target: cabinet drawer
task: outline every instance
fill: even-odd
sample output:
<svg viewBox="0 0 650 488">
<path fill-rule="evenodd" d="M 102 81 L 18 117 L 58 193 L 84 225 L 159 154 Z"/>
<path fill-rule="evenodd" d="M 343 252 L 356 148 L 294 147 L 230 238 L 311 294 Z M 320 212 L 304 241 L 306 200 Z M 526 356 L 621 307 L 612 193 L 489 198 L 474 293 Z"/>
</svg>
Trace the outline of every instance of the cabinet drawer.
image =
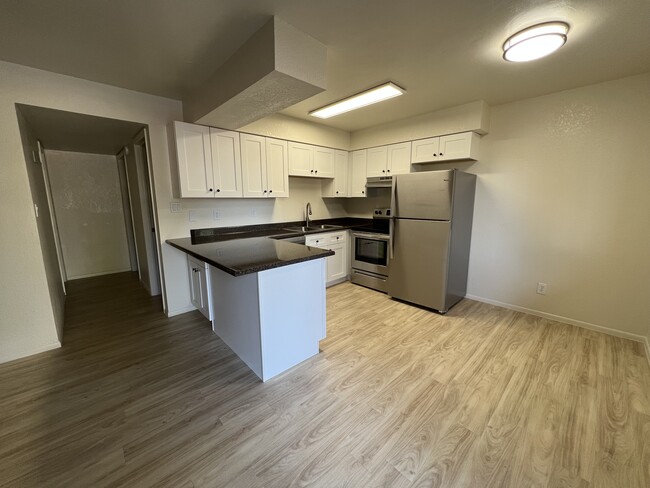
<svg viewBox="0 0 650 488">
<path fill-rule="evenodd" d="M 326 236 L 323 235 L 325 234 L 318 234 L 314 235 L 306 236 L 305 243 L 305 245 L 313 247 L 322 247 L 326 246 L 328 242 Z"/>
<path fill-rule="evenodd" d="M 331 245 L 334 244 L 342 243 L 346 242 L 346 236 L 347 232 L 343 231 L 342 232 L 330 233 L 326 235 L 326 240 L 327 244 Z"/>
</svg>

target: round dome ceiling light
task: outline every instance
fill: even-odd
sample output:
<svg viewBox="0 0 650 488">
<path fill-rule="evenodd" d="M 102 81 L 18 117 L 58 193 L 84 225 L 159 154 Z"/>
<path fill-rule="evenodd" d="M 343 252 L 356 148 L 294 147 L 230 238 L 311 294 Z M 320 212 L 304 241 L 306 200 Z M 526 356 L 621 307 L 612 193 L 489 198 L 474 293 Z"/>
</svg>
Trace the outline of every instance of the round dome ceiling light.
<svg viewBox="0 0 650 488">
<path fill-rule="evenodd" d="M 532 26 L 518 32 L 507 39 L 503 46 L 504 53 L 503 56 L 505 60 L 513 62 L 526 62 L 544 57 L 556 51 L 566 43 L 569 26 L 567 23 L 559 21 L 552 21 Z"/>
</svg>

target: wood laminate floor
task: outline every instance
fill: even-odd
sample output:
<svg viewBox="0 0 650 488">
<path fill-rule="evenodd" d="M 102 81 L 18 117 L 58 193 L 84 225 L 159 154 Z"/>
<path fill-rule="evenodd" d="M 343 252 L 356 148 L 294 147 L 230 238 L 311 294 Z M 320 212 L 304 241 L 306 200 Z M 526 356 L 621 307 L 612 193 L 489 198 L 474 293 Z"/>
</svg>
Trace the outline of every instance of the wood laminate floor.
<svg viewBox="0 0 650 488">
<path fill-rule="evenodd" d="M 167 320 L 162 314 L 160 300 L 148 297 L 131 273 L 70 282 L 63 348 L 0 366 L 0 486 L 51 487 L 279 487 L 302 486 L 333 487 L 650 487 L 650 371 L 640 344 L 484 304 L 465 300 L 444 316 L 391 300 L 382 294 L 347 283 L 328 289 L 328 338 L 320 344 L 323 353 L 264 384 L 209 330 L 208 323 L 197 311 Z"/>
</svg>

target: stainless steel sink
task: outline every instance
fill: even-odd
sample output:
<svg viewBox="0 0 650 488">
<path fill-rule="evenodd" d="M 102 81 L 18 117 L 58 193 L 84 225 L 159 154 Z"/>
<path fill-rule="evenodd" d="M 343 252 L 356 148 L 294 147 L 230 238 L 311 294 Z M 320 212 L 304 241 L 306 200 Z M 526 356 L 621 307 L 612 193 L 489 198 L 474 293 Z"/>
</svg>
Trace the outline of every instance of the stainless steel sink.
<svg viewBox="0 0 650 488">
<path fill-rule="evenodd" d="M 303 233 L 308 232 L 315 232 L 325 230 L 330 230 L 343 228 L 341 226 L 333 225 L 322 224 L 322 225 L 298 226 L 287 227 L 283 229 L 292 232 L 299 232 Z"/>
</svg>

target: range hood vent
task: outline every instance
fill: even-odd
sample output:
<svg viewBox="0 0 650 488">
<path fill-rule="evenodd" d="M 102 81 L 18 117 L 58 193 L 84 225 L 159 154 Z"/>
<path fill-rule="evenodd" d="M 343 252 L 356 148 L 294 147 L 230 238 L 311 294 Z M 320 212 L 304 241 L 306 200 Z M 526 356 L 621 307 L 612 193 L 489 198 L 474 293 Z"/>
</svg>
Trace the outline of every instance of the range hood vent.
<svg viewBox="0 0 650 488">
<path fill-rule="evenodd" d="M 378 177 L 368 177 L 366 185 L 367 188 L 390 188 L 392 185 L 392 176 L 380 176 Z"/>
</svg>

